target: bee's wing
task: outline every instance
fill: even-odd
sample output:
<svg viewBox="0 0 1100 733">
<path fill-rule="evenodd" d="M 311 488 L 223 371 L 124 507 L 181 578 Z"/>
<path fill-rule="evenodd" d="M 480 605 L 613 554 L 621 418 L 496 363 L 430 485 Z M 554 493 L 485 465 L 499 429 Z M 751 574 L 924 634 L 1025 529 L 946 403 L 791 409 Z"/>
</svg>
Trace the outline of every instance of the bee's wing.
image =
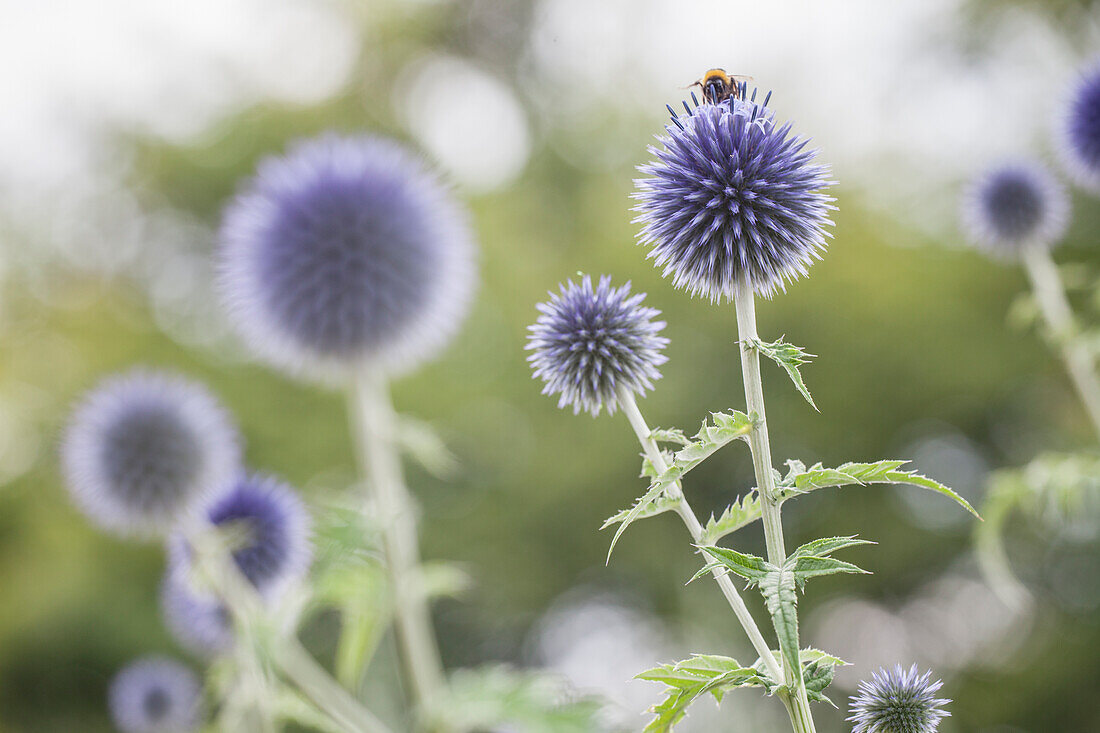
<svg viewBox="0 0 1100 733">
<path fill-rule="evenodd" d="M 746 75 L 734 75 L 732 74 L 728 76 L 732 80 L 738 82 L 750 82 L 754 81 L 754 77 Z"/>
</svg>

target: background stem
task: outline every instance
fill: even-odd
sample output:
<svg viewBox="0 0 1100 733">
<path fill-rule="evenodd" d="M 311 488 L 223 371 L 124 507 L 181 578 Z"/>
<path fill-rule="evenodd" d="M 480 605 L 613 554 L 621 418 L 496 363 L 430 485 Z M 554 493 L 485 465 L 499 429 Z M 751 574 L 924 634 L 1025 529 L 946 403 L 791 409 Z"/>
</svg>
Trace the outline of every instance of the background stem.
<svg viewBox="0 0 1100 733">
<path fill-rule="evenodd" d="M 444 684 L 443 668 L 433 630 L 429 608 L 421 577 L 417 530 L 413 502 L 406 487 L 398 449 L 394 442 L 396 419 L 385 377 L 378 372 L 362 371 L 353 382 L 350 399 L 350 410 L 358 463 L 367 483 L 367 489 L 373 502 L 372 510 L 382 527 L 387 569 L 393 594 L 394 622 L 406 678 L 416 703 L 424 709 L 430 708 L 431 701 Z"/>
<path fill-rule="evenodd" d="M 1073 314 L 1056 267 L 1048 247 L 1034 246 L 1024 251 L 1023 260 L 1039 308 L 1059 348 L 1070 377 L 1099 436 L 1100 432 L 1100 384 L 1095 369 L 1095 359 L 1083 343 L 1076 338 Z"/>
<path fill-rule="evenodd" d="M 782 669 L 728 575 L 715 568 L 712 573 L 719 586 L 757 653 L 764 662 L 774 679 L 783 679 Z M 623 389 L 619 396 L 619 404 L 631 425 L 648 458 L 659 473 L 666 471 L 668 467 L 638 407 L 633 393 Z M 678 502 L 676 510 L 692 536 L 694 543 L 698 544 L 702 539 L 703 529 L 683 493 L 679 481 L 669 487 L 667 494 Z"/>
<path fill-rule="evenodd" d="M 759 353 L 753 342 L 758 340 L 753 289 L 743 271 L 735 283 L 735 305 L 744 387 L 748 414 L 755 424 L 749 438 L 761 507 L 769 563 L 782 568 L 786 558 L 780 507 L 776 493 L 759 362 Z M 795 730 L 801 733 L 815 731 L 801 669 L 790 669 L 785 663 L 786 673 L 785 679 L 793 694 L 792 705 L 795 709 Z"/>
</svg>

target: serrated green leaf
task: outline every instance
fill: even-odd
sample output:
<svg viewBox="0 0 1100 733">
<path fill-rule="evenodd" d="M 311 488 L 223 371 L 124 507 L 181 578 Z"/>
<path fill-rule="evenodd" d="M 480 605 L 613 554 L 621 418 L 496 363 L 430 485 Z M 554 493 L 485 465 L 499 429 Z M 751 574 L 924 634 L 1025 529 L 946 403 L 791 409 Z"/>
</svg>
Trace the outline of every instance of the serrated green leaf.
<svg viewBox="0 0 1100 733">
<path fill-rule="evenodd" d="M 753 430 L 753 421 L 744 412 L 731 411 L 724 413 L 711 413 L 711 422 L 704 420 L 699 431 L 687 445 L 675 453 L 667 469 L 654 479 L 646 493 L 627 510 L 621 511 L 604 523 L 603 528 L 618 524 L 607 554 L 607 563 L 619 539 L 628 526 L 638 519 L 653 515 L 644 513 L 653 503 L 686 474 L 719 449 L 730 442 L 748 435 Z M 643 462 L 643 475 L 648 470 Z"/>
<path fill-rule="evenodd" d="M 821 488 L 834 486 L 859 485 L 874 483 L 909 484 L 938 492 L 952 499 L 976 517 L 981 518 L 968 502 L 948 487 L 914 471 L 903 471 L 898 469 L 907 461 L 883 460 L 872 463 L 846 463 L 836 468 L 826 468 L 819 464 L 801 471 L 791 470 L 779 483 L 779 495 L 782 500 Z"/>
<path fill-rule="evenodd" d="M 717 520 L 712 513 L 705 526 L 701 540 L 702 544 L 713 545 L 726 536 L 753 522 L 761 516 L 761 508 L 758 494 L 754 491 L 750 491 L 725 509 Z"/>
<path fill-rule="evenodd" d="M 776 567 L 761 557 L 744 553 L 728 548 L 716 546 L 699 546 L 700 549 L 724 567 L 730 571 L 754 584 L 758 584 L 771 573 L 777 570 Z"/>
<path fill-rule="evenodd" d="M 876 544 L 868 540 L 864 540 L 854 536 L 842 536 L 838 537 L 821 538 L 807 543 L 799 547 L 791 553 L 788 559 L 800 556 L 826 556 L 842 549 L 854 546 L 872 544 Z"/>
<path fill-rule="evenodd" d="M 689 659 L 673 664 L 664 664 L 637 675 L 636 679 L 660 682 L 667 686 L 664 699 L 649 710 L 656 716 L 644 730 L 649 733 L 660 733 L 671 731 L 675 725 L 685 717 L 687 709 L 698 698 L 709 693 L 720 702 L 728 691 L 742 687 L 761 687 L 769 690 L 771 681 L 755 668 L 742 666 L 735 659 L 717 655 L 694 655 Z"/>
<path fill-rule="evenodd" d="M 649 504 L 635 519 L 641 519 L 650 517 L 670 511 L 675 510 L 680 500 L 666 497 L 661 497 Z M 628 516 L 630 509 L 623 510 L 608 518 L 601 527 L 601 531 L 614 524 L 622 522 Z"/>
<path fill-rule="evenodd" d="M 674 443 L 683 446 L 689 445 L 691 441 L 680 428 L 667 429 L 661 428 L 655 428 L 651 430 L 650 436 L 655 442 L 662 443 Z"/>
<path fill-rule="evenodd" d="M 799 370 L 800 366 L 807 363 L 816 356 L 807 352 L 801 348 L 780 339 L 774 342 L 764 342 L 759 339 L 751 339 L 745 343 L 754 348 L 761 354 L 771 359 L 785 370 L 798 391 L 814 409 L 818 410 L 803 380 Z"/>
<path fill-rule="evenodd" d="M 795 576 L 789 568 L 777 568 L 773 567 L 760 581 L 759 587 L 772 620 L 779 643 L 781 655 L 787 670 L 794 670 L 794 678 L 786 681 L 797 686 L 802 675 L 798 637 L 797 598 Z"/>
<path fill-rule="evenodd" d="M 853 564 L 830 557 L 804 556 L 793 557 L 788 566 L 789 570 L 794 573 L 795 581 L 799 588 L 803 587 L 808 579 L 812 578 L 841 573 L 860 574 L 868 574 L 866 571 Z"/>
</svg>

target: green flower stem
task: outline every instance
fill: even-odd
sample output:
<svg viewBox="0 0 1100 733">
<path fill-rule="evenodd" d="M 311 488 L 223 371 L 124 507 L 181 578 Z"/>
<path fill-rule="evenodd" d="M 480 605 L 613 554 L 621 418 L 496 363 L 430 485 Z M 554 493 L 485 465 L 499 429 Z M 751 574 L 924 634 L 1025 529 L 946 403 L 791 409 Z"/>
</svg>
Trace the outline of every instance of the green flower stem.
<svg viewBox="0 0 1100 733">
<path fill-rule="evenodd" d="M 1055 264 L 1047 247 L 1033 246 L 1024 251 L 1023 260 L 1038 305 L 1055 341 L 1059 344 L 1062 357 L 1072 381 L 1099 436 L 1100 434 L 1100 383 L 1095 370 L 1095 361 L 1085 344 L 1076 337 L 1073 314 Z"/>
<path fill-rule="evenodd" d="M 336 723 L 351 733 L 391 733 L 390 729 L 365 708 L 331 677 L 305 649 L 294 634 L 271 638 L 271 653 L 274 664 L 284 676 L 294 684 Z M 230 557 L 229 550 L 212 531 L 203 528 L 186 533 L 195 552 L 196 562 L 200 573 L 230 610 L 237 626 L 249 636 L 257 631 L 256 622 L 263 616 L 263 603 L 253 587 L 244 577 Z"/>
<path fill-rule="evenodd" d="M 422 584 L 414 503 L 406 486 L 398 450 L 394 441 L 396 419 L 385 376 L 373 371 L 364 371 L 354 380 L 350 397 L 350 409 L 358 463 L 366 480 L 368 493 L 373 503 L 371 510 L 383 529 L 383 540 L 393 598 L 394 622 L 406 678 L 415 702 L 426 712 L 445 682 L 442 663 L 432 625 L 428 600 Z"/>
<path fill-rule="evenodd" d="M 782 568 L 786 558 L 780 508 L 776 492 L 764 401 L 758 351 L 752 344 L 759 339 L 756 323 L 754 293 L 745 273 L 741 273 L 736 281 L 734 301 L 741 352 L 742 373 L 748 413 L 755 424 L 749 438 L 760 501 L 769 563 Z M 794 693 L 792 702 L 796 710 L 794 722 L 796 733 L 806 733 L 815 731 L 804 682 L 799 671 L 787 669 L 785 680 Z"/>
<path fill-rule="evenodd" d="M 728 575 L 716 569 L 712 572 L 714 577 L 757 653 L 775 679 L 783 679 L 782 669 Z M 646 455 L 659 473 L 666 471 L 668 467 L 638 407 L 633 393 L 627 390 L 621 390 L 618 397 L 618 403 L 631 425 Z M 703 529 L 682 491 L 679 481 L 671 485 L 667 491 L 669 498 L 677 501 L 676 511 L 683 521 L 696 544 L 702 541 Z"/>
</svg>

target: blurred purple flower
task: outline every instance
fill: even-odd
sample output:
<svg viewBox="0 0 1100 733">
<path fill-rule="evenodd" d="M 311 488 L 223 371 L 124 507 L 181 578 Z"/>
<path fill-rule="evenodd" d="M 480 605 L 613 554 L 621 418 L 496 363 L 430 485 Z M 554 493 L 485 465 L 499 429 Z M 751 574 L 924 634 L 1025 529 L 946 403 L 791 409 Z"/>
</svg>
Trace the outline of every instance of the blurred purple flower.
<svg viewBox="0 0 1100 733">
<path fill-rule="evenodd" d="M 931 670 L 920 676 L 916 664 L 904 671 L 899 663 L 892 671 L 881 669 L 874 674 L 871 681 L 861 681 L 856 695 L 851 698 L 850 715 L 847 720 L 855 724 L 852 733 L 935 733 L 942 719 L 951 714 L 941 708 L 951 700 L 935 698 L 935 694 L 942 686 L 942 681 L 931 682 Z"/>
<path fill-rule="evenodd" d="M 309 514 L 296 492 L 289 486 L 273 478 L 260 475 L 242 475 L 228 486 L 207 508 L 206 513 L 211 524 L 227 529 L 232 528 L 241 532 L 241 544 L 231 553 L 240 571 L 260 593 L 268 597 L 275 597 L 290 583 L 304 576 L 308 571 L 312 556 Z M 172 560 L 184 569 L 188 554 L 185 550 L 176 553 Z"/>
<path fill-rule="evenodd" d="M 970 183 L 964 193 L 962 214 L 963 224 L 970 239 L 990 252 L 1009 257 L 1017 256 L 1026 248 L 1032 246 L 1052 247 L 1063 236 L 1068 222 L 1069 202 L 1065 191 L 1049 171 L 1039 163 L 1022 161 L 1006 163 L 991 168 Z"/>
<path fill-rule="evenodd" d="M 827 167 L 813 162 L 817 152 L 805 149 L 808 141 L 792 134 L 790 123 L 776 126 L 773 115 L 764 105 L 732 99 L 718 104 L 702 104 L 666 127 L 667 135 L 658 138 L 663 148 L 649 147 L 656 159 L 638 168 L 649 177 L 636 180 L 636 222 L 643 224 L 638 241 L 651 248 L 648 255 L 678 287 L 711 299 L 732 298 L 736 279 L 744 273 L 755 292 L 768 296 L 806 272 L 809 265 L 824 251 L 832 199 L 822 191 L 832 183 Z"/>
<path fill-rule="evenodd" d="M 666 326 L 663 321 L 653 321 L 660 311 L 640 305 L 646 294 L 630 294 L 630 283 L 613 289 L 608 276 L 601 277 L 598 287 L 594 288 L 590 277 L 585 275 L 579 285 L 570 281 L 560 287 L 560 293 L 551 293 L 550 301 L 536 306 L 541 314 L 531 327 L 527 349 L 534 351 L 528 358 L 536 377 L 545 381 L 544 394 L 560 393 L 559 406 L 573 405 L 575 414 L 584 409 L 596 417 L 603 406 L 613 414 L 618 402 L 618 390 L 623 389 L 640 394 L 653 388 L 652 382 L 661 376 L 657 368 L 667 360 L 662 351 L 669 341 L 657 334 Z"/>
<path fill-rule="evenodd" d="M 188 585 L 187 580 L 179 569 L 171 568 L 162 582 L 160 597 L 162 614 L 168 629 L 176 640 L 185 648 L 204 657 L 213 657 L 229 651 L 234 646 L 235 636 L 233 621 L 227 608 L 216 598 L 193 591 Z"/>
<path fill-rule="evenodd" d="M 61 451 L 68 489 L 79 508 L 101 527 L 120 533 L 146 535 L 163 533 L 197 508 L 210 492 L 226 482 L 239 470 L 240 454 L 238 436 L 226 412 L 203 386 L 177 376 L 140 370 L 107 379 L 88 394 L 71 416 Z"/>
<path fill-rule="evenodd" d="M 177 661 L 159 657 L 146 657 L 130 664 L 116 675 L 111 683 L 108 695 L 109 708 L 115 725 L 123 733 L 187 733 L 198 729 L 201 715 L 201 689 L 199 681 L 191 670 Z"/>
<path fill-rule="evenodd" d="M 1083 73 L 1073 89 L 1060 125 L 1060 145 L 1062 156 L 1070 173 L 1079 184 L 1094 192 L 1100 192 L 1100 61 L 1096 61 Z"/>
<path fill-rule="evenodd" d="M 293 145 L 285 156 L 262 161 L 256 175 L 226 209 L 220 237 L 220 283 L 223 297 L 241 333 L 261 356 L 292 372 L 334 378 L 363 363 L 377 364 L 391 372 L 407 371 L 439 350 L 452 336 L 467 311 L 474 279 L 474 248 L 465 213 L 435 175 L 427 170 L 420 160 L 395 143 L 380 138 L 325 136 Z"/>
</svg>

